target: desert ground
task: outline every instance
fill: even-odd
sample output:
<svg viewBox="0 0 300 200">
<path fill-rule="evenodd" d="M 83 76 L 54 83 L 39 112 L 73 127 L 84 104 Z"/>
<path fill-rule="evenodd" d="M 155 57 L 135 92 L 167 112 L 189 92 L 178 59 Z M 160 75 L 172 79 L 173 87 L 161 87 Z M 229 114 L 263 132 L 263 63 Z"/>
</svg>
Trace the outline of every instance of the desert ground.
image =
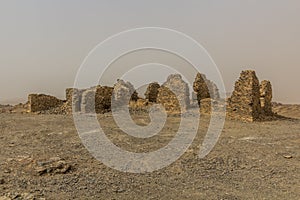
<svg viewBox="0 0 300 200">
<path fill-rule="evenodd" d="M 274 107 L 275 111 L 289 118 L 263 122 L 245 123 L 227 119 L 221 136 L 217 144 L 207 157 L 200 159 L 197 154 L 209 121 L 209 116 L 202 116 L 197 136 L 190 148 L 183 156 L 170 166 L 152 173 L 136 174 L 120 172 L 106 166 L 94 158 L 83 145 L 76 131 L 71 115 L 59 115 L 8 113 L 0 113 L 0 196 L 0 200 L 17 199 L 135 199 L 249 199 L 300 199 L 300 106 L 283 105 L 281 104 Z M 169 117 L 165 127 L 159 135 L 146 140 L 136 140 L 122 133 L 113 122 L 111 114 L 107 113 L 98 116 L 101 125 L 110 139 L 117 145 L 130 151 L 145 152 L 160 148 L 167 144 L 177 130 L 179 118 L 175 116 Z M 147 125 L 148 117 L 147 113 L 135 113 L 132 117 L 139 125 Z"/>
</svg>

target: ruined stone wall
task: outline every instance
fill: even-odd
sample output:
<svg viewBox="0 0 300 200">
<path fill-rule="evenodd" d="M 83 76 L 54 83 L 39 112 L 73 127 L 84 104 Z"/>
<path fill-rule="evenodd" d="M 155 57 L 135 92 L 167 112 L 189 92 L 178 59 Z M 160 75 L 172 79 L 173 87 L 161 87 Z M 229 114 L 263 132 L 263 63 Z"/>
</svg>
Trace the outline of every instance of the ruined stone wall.
<svg viewBox="0 0 300 200">
<path fill-rule="evenodd" d="M 189 89 L 188 84 L 183 81 L 181 75 L 177 74 L 173 75 L 170 75 L 167 80 L 158 90 L 157 103 L 161 104 L 165 107 L 166 111 L 172 113 L 172 112 L 176 113 L 185 112 L 189 108 L 190 102 L 189 93 Z"/>
<path fill-rule="evenodd" d="M 105 113 L 111 111 L 111 104 L 112 96 L 114 88 L 113 87 L 103 86 L 99 86 L 96 88 L 95 101 L 95 107 L 96 113 Z"/>
<path fill-rule="evenodd" d="M 95 96 L 96 88 L 92 88 L 84 90 L 83 90 L 81 98 L 81 102 L 80 107 L 81 112 L 86 113 L 95 113 Z"/>
<path fill-rule="evenodd" d="M 195 80 L 193 84 L 193 89 L 197 96 L 198 102 L 199 106 L 202 99 L 210 98 L 210 96 L 208 87 L 206 83 L 206 76 L 204 74 L 198 73 L 197 74 Z"/>
<path fill-rule="evenodd" d="M 105 113 L 111 111 L 111 104 L 113 89 L 112 87 L 104 86 L 97 86 L 82 91 L 80 108 L 82 113 L 95 113 L 93 112 L 100 113 Z"/>
<path fill-rule="evenodd" d="M 81 111 L 81 104 L 82 92 L 84 91 L 74 88 L 67 88 L 66 91 L 66 109 L 68 113 L 71 113 L 72 111 L 72 105 L 74 109 L 74 112 L 78 112 Z"/>
<path fill-rule="evenodd" d="M 227 113 L 230 118 L 245 121 L 250 121 L 250 122 L 258 120 L 261 118 L 260 92 L 260 88 L 259 81 L 256 75 L 255 71 L 250 70 L 246 70 L 241 72 L 239 80 L 235 82 L 235 87 L 231 97 L 228 100 L 228 105 L 227 109 L 228 113 Z"/>
<path fill-rule="evenodd" d="M 116 107 L 129 106 L 129 102 L 132 101 L 136 101 L 139 99 L 138 94 L 131 83 L 130 82 L 126 82 L 120 79 L 118 79 L 116 84 L 114 86 L 114 90 L 112 96 L 112 101 L 113 103 Z"/>
<path fill-rule="evenodd" d="M 156 82 L 151 83 L 149 84 L 145 93 L 145 97 L 149 102 L 153 102 L 155 103 L 157 102 L 158 90 L 160 87 L 160 85 Z"/>
<path fill-rule="evenodd" d="M 64 101 L 57 98 L 53 96 L 42 94 L 30 94 L 28 97 L 28 104 L 29 112 L 38 112 L 48 110 L 59 107 L 63 105 Z"/>
<path fill-rule="evenodd" d="M 262 109 L 263 114 L 266 115 L 273 115 L 272 106 L 272 86 L 270 82 L 270 81 L 265 80 L 261 82 L 260 87 L 260 101 Z"/>
<path fill-rule="evenodd" d="M 215 83 L 207 79 L 205 75 L 200 73 L 197 73 L 195 80 L 193 84 L 193 89 L 196 94 L 198 102 L 198 105 L 200 105 L 200 101 L 203 99 L 211 98 L 212 99 L 216 99 L 216 100 L 220 98 L 219 91 Z"/>
</svg>

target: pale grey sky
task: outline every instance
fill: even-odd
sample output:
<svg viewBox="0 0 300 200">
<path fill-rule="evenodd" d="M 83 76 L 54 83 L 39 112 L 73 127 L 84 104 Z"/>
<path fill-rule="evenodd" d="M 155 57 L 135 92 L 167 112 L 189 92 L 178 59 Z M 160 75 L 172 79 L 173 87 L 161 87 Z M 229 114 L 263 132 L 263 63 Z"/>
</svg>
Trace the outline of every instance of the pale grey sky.
<svg viewBox="0 0 300 200">
<path fill-rule="evenodd" d="M 15 99 L 25 101 L 28 93 L 47 93 L 63 98 L 65 88 L 72 86 L 77 71 L 84 58 L 97 44 L 114 34 L 129 29 L 148 26 L 163 27 L 177 30 L 191 36 L 206 48 L 218 66 L 222 74 L 227 90 L 231 91 L 240 71 L 244 69 L 255 69 L 260 80 L 267 79 L 272 81 L 274 92 L 274 100 L 287 103 L 300 103 L 299 85 L 300 61 L 299 51 L 300 47 L 300 1 L 296 0 L 207 0 L 193 0 L 187 1 L 165 0 L 142 1 L 138 0 L 119 1 L 115 0 L 19 0 L 0 0 L 0 7 L 0 92 L 0 103 L 15 103 Z"/>
</svg>

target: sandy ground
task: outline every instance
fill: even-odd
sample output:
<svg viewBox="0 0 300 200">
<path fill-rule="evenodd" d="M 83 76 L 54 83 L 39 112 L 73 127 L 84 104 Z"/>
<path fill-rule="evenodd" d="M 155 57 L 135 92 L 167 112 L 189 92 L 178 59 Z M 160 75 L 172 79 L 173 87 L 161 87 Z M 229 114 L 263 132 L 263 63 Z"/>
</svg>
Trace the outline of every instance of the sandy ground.
<svg viewBox="0 0 300 200">
<path fill-rule="evenodd" d="M 54 115 L 12 114 L 0 114 L 0 199 L 140 199 L 271 199 L 300 199 L 300 119 L 289 119 L 266 122 L 246 123 L 227 120 L 221 136 L 217 144 L 211 153 L 203 159 L 198 158 L 197 153 L 206 131 L 209 120 L 208 116 L 202 117 L 197 137 L 189 150 L 178 160 L 170 166 L 152 173 L 140 174 L 135 174 L 120 172 L 107 167 L 99 161 L 92 157 L 82 144 L 74 127 L 72 116 Z M 143 141 L 134 139 L 121 133 L 113 122 L 111 114 L 99 115 L 100 122 L 106 131 L 108 137 L 117 145 L 125 149 L 138 152 L 143 152 L 160 148 L 168 143 L 178 128 L 178 117 L 171 117 L 160 135 Z M 133 116 L 137 123 L 143 123 L 148 120 L 147 114 L 141 113 Z M 295 109 L 290 112 L 281 108 L 281 112 L 285 114 L 290 113 L 288 117 L 300 117 L 300 110 Z"/>
</svg>

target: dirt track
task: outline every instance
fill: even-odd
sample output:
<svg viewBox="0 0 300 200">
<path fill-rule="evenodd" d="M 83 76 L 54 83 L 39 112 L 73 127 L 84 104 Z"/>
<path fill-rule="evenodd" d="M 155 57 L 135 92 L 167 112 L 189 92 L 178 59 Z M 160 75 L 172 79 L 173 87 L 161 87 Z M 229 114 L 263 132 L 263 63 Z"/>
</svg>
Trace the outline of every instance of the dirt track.
<svg viewBox="0 0 300 200">
<path fill-rule="evenodd" d="M 221 137 L 212 152 L 205 159 L 198 159 L 197 154 L 198 146 L 203 139 L 209 118 L 207 117 L 202 118 L 199 133 L 190 150 L 174 163 L 168 167 L 152 173 L 142 174 L 134 174 L 119 172 L 107 167 L 92 157 L 81 143 L 74 126 L 71 116 L 55 115 L 9 114 L 0 114 L 0 170 L 0 197 L 5 196 L 17 199 L 75 199 L 211 199 L 300 199 L 300 120 L 281 120 L 269 122 L 245 123 L 233 121 L 227 121 Z M 111 122 L 111 115 L 99 115 L 101 123 L 105 128 L 110 139 L 122 148 L 129 148 L 138 147 L 138 151 L 142 151 L 159 148 L 167 143 L 176 131 L 178 118 L 174 117 L 167 123 L 165 131 L 160 137 L 133 146 L 130 142 L 139 143 L 120 133 Z M 147 115 L 141 114 L 133 116 L 143 121 L 147 121 Z"/>
</svg>

